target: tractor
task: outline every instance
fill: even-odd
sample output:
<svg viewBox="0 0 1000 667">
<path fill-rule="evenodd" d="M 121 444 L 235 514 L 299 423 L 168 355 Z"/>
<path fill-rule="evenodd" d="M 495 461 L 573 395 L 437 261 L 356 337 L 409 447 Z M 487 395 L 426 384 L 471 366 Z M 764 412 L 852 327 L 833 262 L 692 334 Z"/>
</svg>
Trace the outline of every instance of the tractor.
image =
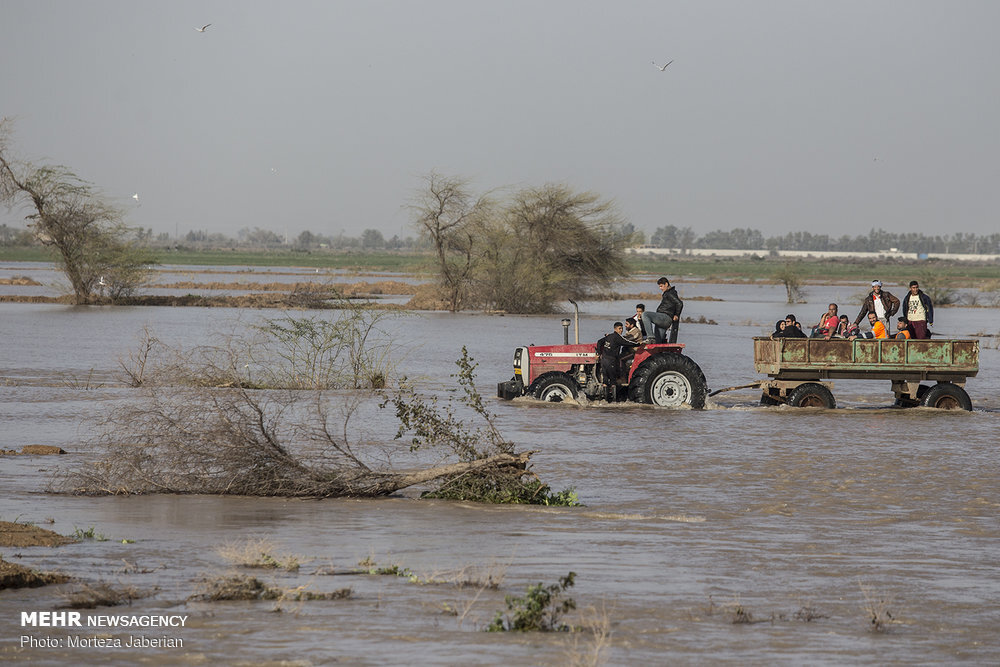
<svg viewBox="0 0 1000 667">
<path fill-rule="evenodd" d="M 595 344 L 570 344 L 546 346 L 533 345 L 515 348 L 513 359 L 514 375 L 511 380 L 498 383 L 498 397 L 508 400 L 527 395 L 541 401 L 554 402 L 577 399 L 581 393 L 590 400 L 628 401 L 672 408 L 688 407 L 699 409 L 704 407 L 708 391 L 706 379 L 700 367 L 689 357 L 682 354 L 684 344 L 650 343 L 637 347 L 633 355 L 622 359 L 617 382 L 608 383 L 603 376 Z"/>
</svg>

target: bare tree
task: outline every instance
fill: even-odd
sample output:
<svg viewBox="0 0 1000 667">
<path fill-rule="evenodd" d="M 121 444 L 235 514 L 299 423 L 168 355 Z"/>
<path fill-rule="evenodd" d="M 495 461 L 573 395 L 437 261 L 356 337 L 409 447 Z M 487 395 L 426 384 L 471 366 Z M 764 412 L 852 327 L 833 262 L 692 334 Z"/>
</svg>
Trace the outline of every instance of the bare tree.
<svg viewBox="0 0 1000 667">
<path fill-rule="evenodd" d="M 426 177 L 427 188 L 416 195 L 409 208 L 414 215 L 414 224 L 433 246 L 437 256 L 440 278 L 450 310 L 454 312 L 465 306 L 469 280 L 475 267 L 476 250 L 475 241 L 478 226 L 489 217 L 491 202 L 487 196 L 475 197 L 469 190 L 468 183 L 463 179 L 444 176 L 433 172 Z"/>
<path fill-rule="evenodd" d="M 107 289 L 112 298 L 130 295 L 146 278 L 148 266 L 154 262 L 149 252 L 128 241 L 133 232 L 123 223 L 120 211 L 103 200 L 91 185 L 63 166 L 37 166 L 16 160 L 9 155 L 10 119 L 0 120 L 0 201 L 9 207 L 24 205 L 33 211 L 26 217 L 37 241 L 56 250 L 60 267 L 70 282 L 77 304 L 90 303 L 96 286 Z"/>
</svg>

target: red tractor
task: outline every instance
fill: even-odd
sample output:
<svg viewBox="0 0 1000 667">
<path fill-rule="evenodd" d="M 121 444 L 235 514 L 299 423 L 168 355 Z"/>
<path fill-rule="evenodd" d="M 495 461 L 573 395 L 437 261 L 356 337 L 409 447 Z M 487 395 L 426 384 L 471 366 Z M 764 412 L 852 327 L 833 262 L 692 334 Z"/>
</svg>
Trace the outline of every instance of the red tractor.
<svg viewBox="0 0 1000 667">
<path fill-rule="evenodd" d="M 685 406 L 703 409 L 708 392 L 706 379 L 700 367 L 689 357 L 682 354 L 684 344 L 647 344 L 636 348 L 634 356 L 623 359 L 617 383 L 606 383 L 601 370 L 595 344 L 566 344 L 547 346 L 516 347 L 513 358 L 514 374 L 513 379 L 498 384 L 498 397 L 509 400 L 528 394 L 539 400 L 557 402 L 570 398 L 577 399 L 581 392 L 590 400 L 629 401 L 673 408 Z"/>
</svg>

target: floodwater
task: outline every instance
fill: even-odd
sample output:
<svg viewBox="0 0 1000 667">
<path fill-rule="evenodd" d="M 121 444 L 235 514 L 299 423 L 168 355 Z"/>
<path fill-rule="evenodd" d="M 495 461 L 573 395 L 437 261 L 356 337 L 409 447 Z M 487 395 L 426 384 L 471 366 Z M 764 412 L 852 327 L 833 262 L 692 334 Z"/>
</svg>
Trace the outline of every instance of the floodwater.
<svg viewBox="0 0 1000 667">
<path fill-rule="evenodd" d="M 994 335 L 981 337 L 981 374 L 968 382 L 973 413 L 893 408 L 888 382 L 835 382 L 836 410 L 761 408 L 752 390 L 721 393 L 702 411 L 671 411 L 642 406 L 570 405 L 489 399 L 503 433 L 522 449 L 536 450 L 532 468 L 552 489 L 575 487 L 583 508 L 497 506 L 418 500 L 416 490 L 381 500 L 298 500 L 196 496 L 82 498 L 45 493 L 51 475 L 92 461 L 89 421 L 131 395 L 117 378 L 118 361 L 133 349 L 143 326 L 171 345 L 191 346 L 279 312 L 186 308 L 94 308 L 0 303 L 0 449 L 36 444 L 61 445 L 65 457 L 0 457 L 0 519 L 32 522 L 64 534 L 92 528 L 109 539 L 52 548 L 3 549 L 4 560 L 76 577 L 67 585 L 0 591 L 0 659 L 42 663 L 185 664 L 295 662 L 299 664 L 565 664 L 599 655 L 593 633 L 501 635 L 482 631 L 510 594 L 522 595 L 530 583 L 554 583 L 571 570 L 578 576 L 568 596 L 606 619 L 611 638 L 599 657 L 610 664 L 923 664 L 1000 662 L 1000 520 L 1000 448 L 1000 356 Z M 561 316 L 537 317 L 418 313 L 387 321 L 398 347 L 398 370 L 417 381 L 420 391 L 446 399 L 462 344 L 478 362 L 478 386 L 488 398 L 512 374 L 511 353 L 517 344 L 562 342 Z M 718 324 L 681 325 L 680 337 L 715 389 L 761 380 L 753 371 L 751 336 L 765 334 L 789 309 L 780 286 L 680 284 L 683 296 L 713 296 L 723 301 L 686 301 L 685 316 L 704 316 Z M 187 614 L 185 628 L 100 631 L 108 637 L 168 635 L 183 640 L 183 648 L 22 648 L 21 636 L 66 638 L 73 630 L 20 627 L 20 611 L 53 610 L 82 582 L 155 589 L 156 594 L 125 607 L 95 609 L 84 614 Z M 217 548 L 259 536 L 303 562 L 298 572 L 249 570 L 266 583 L 323 593 L 350 586 L 350 599 L 281 603 L 192 601 L 202 581 L 233 571 Z M 328 569 L 347 570 L 366 558 L 407 568 L 421 579 L 446 577 L 462 568 L 504 570 L 499 590 L 415 582 L 400 576 L 326 576 Z M 958 337 L 998 333 L 996 309 L 946 308 L 938 310 L 936 329 Z M 633 301 L 581 304 L 581 341 L 593 341 L 633 310 Z M 380 449 L 395 435 L 395 418 L 372 400 L 354 424 L 354 435 Z M 853 303 L 860 286 L 807 288 L 808 304 L 793 307 L 804 324 L 811 324 L 830 302 Z M 886 631 L 874 632 L 866 605 L 879 607 Z"/>
</svg>

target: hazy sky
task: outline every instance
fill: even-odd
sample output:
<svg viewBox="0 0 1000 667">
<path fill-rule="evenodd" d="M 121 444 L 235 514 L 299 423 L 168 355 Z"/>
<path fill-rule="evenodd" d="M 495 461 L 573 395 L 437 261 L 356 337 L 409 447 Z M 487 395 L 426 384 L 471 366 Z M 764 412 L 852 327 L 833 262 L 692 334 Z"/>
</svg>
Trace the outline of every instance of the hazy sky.
<svg viewBox="0 0 1000 667">
<path fill-rule="evenodd" d="M 996 232 L 1000 198 L 1000 2 L 855 1 L 611 2 L 607 0 L 283 2 L 0 0 L 0 115 L 16 118 L 14 140 L 19 157 L 65 164 L 129 210 L 128 222 L 160 232 L 199 230 L 235 235 L 239 229 L 259 227 L 294 236 L 301 232 L 357 235 L 367 227 L 402 236 L 414 234 L 405 205 L 430 171 L 469 178 L 479 190 L 559 182 L 615 200 L 626 218 L 647 232 L 670 223 L 697 231 L 753 227 L 769 236 L 797 230 L 852 236 L 875 228 L 926 233 Z M 0 222 L 21 227 L 24 214 L 0 211 Z M 673 61 L 663 73 L 651 65 Z"/>
</svg>

